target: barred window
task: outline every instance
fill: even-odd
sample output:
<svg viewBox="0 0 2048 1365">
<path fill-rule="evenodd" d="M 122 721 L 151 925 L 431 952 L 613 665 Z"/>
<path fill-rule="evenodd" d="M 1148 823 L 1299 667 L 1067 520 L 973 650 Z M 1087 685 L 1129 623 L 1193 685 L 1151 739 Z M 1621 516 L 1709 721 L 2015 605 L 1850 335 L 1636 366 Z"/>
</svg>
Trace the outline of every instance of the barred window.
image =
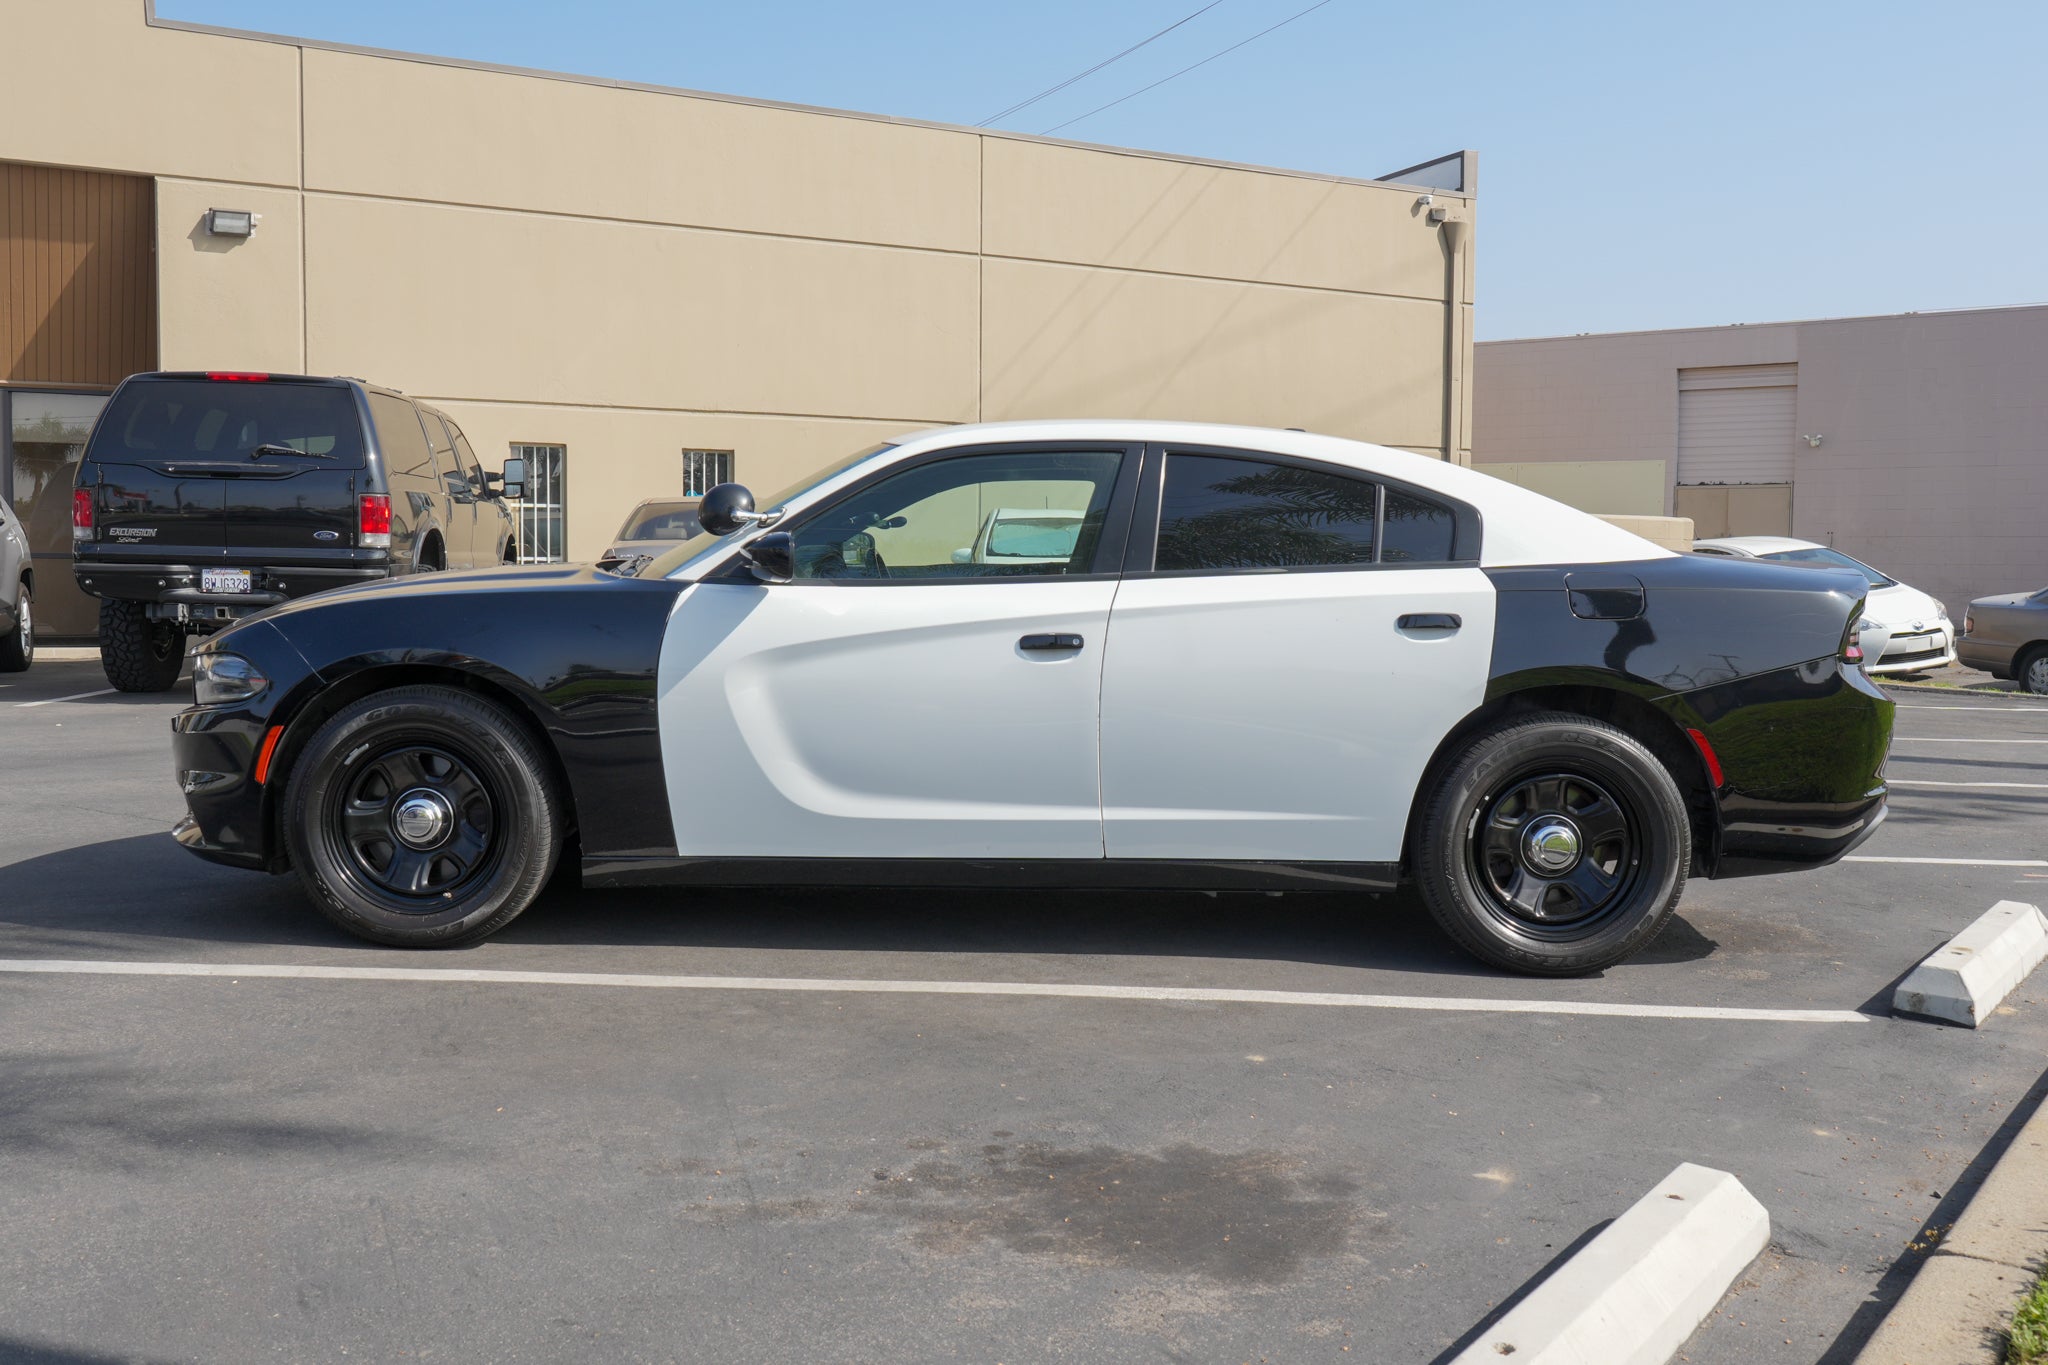
<svg viewBox="0 0 2048 1365">
<path fill-rule="evenodd" d="M 566 446 L 513 443 L 510 454 L 526 462 L 526 484 L 524 494 L 517 504 L 518 556 L 521 563 L 561 562 L 566 559 Z"/>
<path fill-rule="evenodd" d="M 683 455 L 683 497 L 699 497 L 717 485 L 733 480 L 734 453 L 729 450 L 684 450 Z"/>
</svg>

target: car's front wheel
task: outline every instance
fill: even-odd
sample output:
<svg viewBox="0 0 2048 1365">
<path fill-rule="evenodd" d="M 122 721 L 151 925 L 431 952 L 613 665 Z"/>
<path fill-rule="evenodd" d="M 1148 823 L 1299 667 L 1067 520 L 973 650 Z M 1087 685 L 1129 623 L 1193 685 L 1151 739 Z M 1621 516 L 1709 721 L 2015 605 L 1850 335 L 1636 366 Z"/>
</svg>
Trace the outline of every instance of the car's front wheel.
<svg viewBox="0 0 2048 1365">
<path fill-rule="evenodd" d="M 296 869 L 318 907 L 340 927 L 371 941 L 413 948 L 458 946 L 480 940 L 505 926 L 532 903 L 553 872 L 567 824 L 567 808 L 544 754 L 524 726 L 489 700 L 446 686 L 409 686 L 371 695 L 346 707 L 322 726 L 293 765 L 286 800 L 286 836 Z"/>
<path fill-rule="evenodd" d="M 1412 852 L 1417 885 L 1434 919 L 1452 940 L 1486 963 L 1516 971 L 1547 975 L 1583 974 L 1623 961 L 1654 939 L 1676 906 L 1691 862 L 1690 830 L 1683 798 L 1669 771 L 1643 744 L 1614 726 L 1572 713 L 1545 712 L 1512 719 L 1476 735 L 1443 767 L 1435 788 L 1426 795 Z"/>
</svg>

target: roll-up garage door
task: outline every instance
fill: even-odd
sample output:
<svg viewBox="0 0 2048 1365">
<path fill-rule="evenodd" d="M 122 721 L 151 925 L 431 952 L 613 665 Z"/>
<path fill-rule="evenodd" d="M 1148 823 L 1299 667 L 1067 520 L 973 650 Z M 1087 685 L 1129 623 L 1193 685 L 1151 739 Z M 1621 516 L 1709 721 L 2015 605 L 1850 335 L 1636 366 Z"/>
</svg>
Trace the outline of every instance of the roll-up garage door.
<svg viewBox="0 0 2048 1365">
<path fill-rule="evenodd" d="M 1677 483 L 1684 485 L 1711 484 L 1791 484 L 1793 476 L 1797 383 L 1797 364 L 1767 365 L 1679 370 L 1679 437 Z"/>
</svg>

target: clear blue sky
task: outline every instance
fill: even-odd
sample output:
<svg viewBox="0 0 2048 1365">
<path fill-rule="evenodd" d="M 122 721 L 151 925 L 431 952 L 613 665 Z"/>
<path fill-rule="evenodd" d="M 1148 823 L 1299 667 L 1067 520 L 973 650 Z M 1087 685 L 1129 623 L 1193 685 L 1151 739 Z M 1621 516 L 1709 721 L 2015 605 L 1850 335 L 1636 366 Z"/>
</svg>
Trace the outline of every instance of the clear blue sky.
<svg viewBox="0 0 2048 1365">
<path fill-rule="evenodd" d="M 1337 0 L 1221 60 L 1063 131 L 1082 140 L 1367 177 L 1467 146 L 1480 152 L 1478 331 L 1482 339 L 2048 301 L 2048 5 L 2035 0 L 1899 3 L 1804 0 L 1688 6 L 1641 0 L 1614 3 Z M 158 0 L 162 16 L 376 46 L 957 123 L 973 123 L 1102 59 L 1197 8 L 1204 0 L 869 0 L 861 5 L 802 0 Z M 1142 86 L 1302 9 L 1311 0 L 1226 0 L 1170 35 L 1001 125 L 1035 133 Z"/>
</svg>

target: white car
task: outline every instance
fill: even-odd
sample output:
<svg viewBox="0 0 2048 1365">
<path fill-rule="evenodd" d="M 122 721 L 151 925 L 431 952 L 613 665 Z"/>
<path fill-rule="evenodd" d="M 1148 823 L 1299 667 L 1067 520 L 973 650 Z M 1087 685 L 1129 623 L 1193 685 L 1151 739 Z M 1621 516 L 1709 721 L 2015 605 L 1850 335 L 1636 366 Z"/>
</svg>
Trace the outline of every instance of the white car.
<svg viewBox="0 0 2048 1365">
<path fill-rule="evenodd" d="M 1865 575 L 1871 589 L 1857 628 L 1865 673 L 1919 672 L 1956 663 L 1955 630 L 1944 605 L 1929 594 L 1902 583 L 1833 548 L 1798 539 L 1769 536 L 1737 536 L 1696 541 L 1695 553 L 1804 565 L 1852 569 Z"/>
<path fill-rule="evenodd" d="M 954 550 L 953 563 L 1028 566 L 1064 563 L 1072 556 L 1087 517 L 1085 511 L 1068 509 L 1000 507 L 988 513 L 973 546 Z"/>
</svg>

